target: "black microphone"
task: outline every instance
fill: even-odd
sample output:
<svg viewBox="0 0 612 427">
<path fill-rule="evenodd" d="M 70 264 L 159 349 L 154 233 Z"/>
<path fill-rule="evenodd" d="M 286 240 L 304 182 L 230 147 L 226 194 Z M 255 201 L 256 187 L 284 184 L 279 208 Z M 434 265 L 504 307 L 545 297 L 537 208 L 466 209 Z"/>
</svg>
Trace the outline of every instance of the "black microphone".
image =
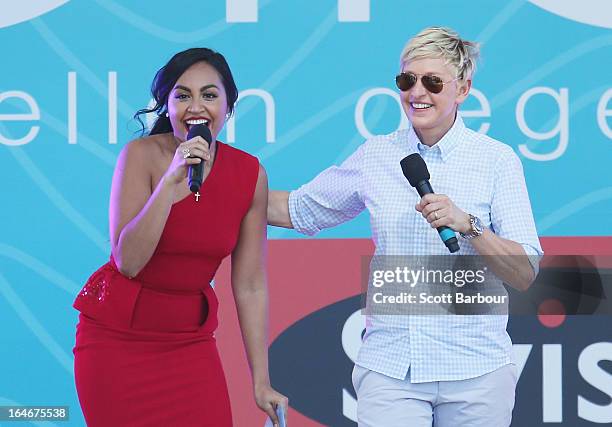
<svg viewBox="0 0 612 427">
<path fill-rule="evenodd" d="M 188 184 L 190 189 L 193 193 L 197 193 L 202 185 L 204 166 L 204 158 L 200 163 L 196 164 L 190 165 L 188 171 Z M 197 124 L 190 127 L 187 137 L 187 140 L 191 139 L 197 136 L 200 136 L 210 145 L 212 138 L 211 132 L 207 126 L 203 124 Z"/>
<path fill-rule="evenodd" d="M 414 153 L 401 160 L 400 164 L 404 175 L 412 187 L 415 187 L 421 198 L 427 194 L 433 194 L 434 191 L 429 181 L 430 177 L 426 164 L 421 156 L 417 153 Z M 453 230 L 445 226 L 440 226 L 437 230 L 443 242 L 451 253 L 457 252 L 459 248 L 458 240 Z"/>
</svg>

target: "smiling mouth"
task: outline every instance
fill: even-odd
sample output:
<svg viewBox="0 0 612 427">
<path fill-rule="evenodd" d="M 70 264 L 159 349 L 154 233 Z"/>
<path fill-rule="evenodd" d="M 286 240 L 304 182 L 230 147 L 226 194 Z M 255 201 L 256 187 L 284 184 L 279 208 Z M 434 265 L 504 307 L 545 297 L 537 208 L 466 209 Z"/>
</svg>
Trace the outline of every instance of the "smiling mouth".
<svg viewBox="0 0 612 427">
<path fill-rule="evenodd" d="M 434 106 L 432 105 L 434 104 L 422 103 L 417 103 L 411 102 L 410 104 L 413 109 L 419 111 L 427 110 L 428 109 Z"/>
<path fill-rule="evenodd" d="M 210 122 L 210 120 L 208 119 L 190 119 L 186 121 L 185 122 L 187 129 L 188 132 L 192 125 L 193 126 L 199 124 L 204 124 L 205 126 L 209 126 Z"/>
</svg>

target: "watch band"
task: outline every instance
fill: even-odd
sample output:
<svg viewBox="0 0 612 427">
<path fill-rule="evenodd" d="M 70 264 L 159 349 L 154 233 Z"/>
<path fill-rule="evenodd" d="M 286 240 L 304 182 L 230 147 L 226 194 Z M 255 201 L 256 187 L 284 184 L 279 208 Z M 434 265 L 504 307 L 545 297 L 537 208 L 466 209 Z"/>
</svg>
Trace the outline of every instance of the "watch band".
<svg viewBox="0 0 612 427">
<path fill-rule="evenodd" d="M 484 230 L 482 223 L 479 218 L 471 214 L 468 214 L 469 216 L 471 228 L 470 232 L 466 234 L 460 233 L 461 237 L 467 240 L 469 240 L 479 236 L 483 234 Z"/>
</svg>

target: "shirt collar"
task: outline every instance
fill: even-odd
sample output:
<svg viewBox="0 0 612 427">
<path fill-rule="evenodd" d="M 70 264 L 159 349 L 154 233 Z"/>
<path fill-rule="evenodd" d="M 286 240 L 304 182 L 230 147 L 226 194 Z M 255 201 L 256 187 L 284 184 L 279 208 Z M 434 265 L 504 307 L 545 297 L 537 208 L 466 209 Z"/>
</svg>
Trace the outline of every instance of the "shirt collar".
<svg viewBox="0 0 612 427">
<path fill-rule="evenodd" d="M 412 126 L 411 125 L 409 138 L 414 145 L 417 152 L 422 153 L 431 150 L 439 151 L 441 156 L 442 161 L 446 161 L 452 152 L 461 142 L 461 136 L 465 128 L 465 125 L 459 113 L 458 112 L 455 121 L 453 125 L 445 135 L 435 144 L 431 148 L 421 143 Z"/>
</svg>

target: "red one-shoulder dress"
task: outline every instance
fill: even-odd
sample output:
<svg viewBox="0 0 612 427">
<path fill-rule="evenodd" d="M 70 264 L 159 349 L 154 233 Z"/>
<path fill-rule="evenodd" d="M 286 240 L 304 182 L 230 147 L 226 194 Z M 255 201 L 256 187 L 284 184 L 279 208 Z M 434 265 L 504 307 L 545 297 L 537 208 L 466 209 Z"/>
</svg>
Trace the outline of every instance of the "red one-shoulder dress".
<svg viewBox="0 0 612 427">
<path fill-rule="evenodd" d="M 252 203 L 260 164 L 255 157 L 217 141 L 217 151 L 212 168 L 201 188 L 198 202 L 191 194 L 173 205 L 154 255 L 137 276 L 130 279 L 119 273 L 113 257 L 90 277 L 75 300 L 74 307 L 80 311 L 74 350 L 76 388 L 87 425 L 91 427 L 186 426 L 228 427 L 232 425 L 230 405 L 226 383 L 214 336 L 218 322 L 217 317 L 218 302 L 211 282 L 222 260 L 232 252 L 238 240 L 241 223 Z"/>
</svg>

